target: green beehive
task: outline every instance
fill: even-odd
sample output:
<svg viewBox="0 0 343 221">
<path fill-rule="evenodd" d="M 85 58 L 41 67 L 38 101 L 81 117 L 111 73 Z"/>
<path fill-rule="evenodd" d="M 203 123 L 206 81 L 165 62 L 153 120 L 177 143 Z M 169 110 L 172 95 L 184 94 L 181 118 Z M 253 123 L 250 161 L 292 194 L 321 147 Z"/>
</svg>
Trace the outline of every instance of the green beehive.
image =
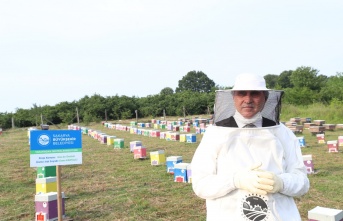
<svg viewBox="0 0 343 221">
<path fill-rule="evenodd" d="M 166 125 L 165 124 L 161 124 L 160 127 L 160 129 L 166 129 Z"/>
<path fill-rule="evenodd" d="M 130 124 L 131 127 L 137 126 L 137 122 L 135 121 L 131 121 Z"/>
<path fill-rule="evenodd" d="M 124 139 L 114 139 L 114 148 L 124 148 Z"/>
<path fill-rule="evenodd" d="M 37 167 L 37 178 L 55 177 L 56 177 L 56 166 L 47 166 L 45 167 Z"/>
</svg>

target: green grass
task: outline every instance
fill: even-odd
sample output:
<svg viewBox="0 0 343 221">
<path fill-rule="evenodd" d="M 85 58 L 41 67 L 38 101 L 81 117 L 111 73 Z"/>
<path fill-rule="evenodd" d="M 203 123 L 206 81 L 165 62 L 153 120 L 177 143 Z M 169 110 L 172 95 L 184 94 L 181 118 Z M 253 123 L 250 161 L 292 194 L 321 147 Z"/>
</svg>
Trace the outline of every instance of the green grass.
<svg viewBox="0 0 343 221">
<path fill-rule="evenodd" d="M 190 184 L 173 182 L 173 175 L 166 173 L 166 166 L 150 166 L 150 159 L 142 160 L 133 159 L 133 155 L 129 149 L 129 141 L 139 140 L 146 146 L 148 155 L 150 151 L 164 149 L 166 156 L 179 155 L 183 157 L 183 162 L 190 162 L 194 152 L 198 145 L 202 135 L 197 135 L 197 143 L 191 144 L 152 138 L 106 128 L 99 123 L 91 123 L 88 128 L 99 130 L 110 135 L 114 135 L 125 140 L 125 147 L 121 149 L 115 149 L 94 139 L 87 135 L 83 135 L 83 161 L 82 165 L 61 166 L 61 176 L 62 190 L 68 198 L 65 202 L 67 216 L 78 221 L 149 220 L 205 220 L 206 210 L 205 201 L 197 197 L 193 192 Z M 27 128 L 4 131 L 0 138 L 0 164 L 1 168 L 0 185 L 0 220 L 4 221 L 21 220 L 34 220 L 35 204 L 34 202 L 36 170 L 30 167 L 30 157 L 27 133 Z M 336 153 L 327 153 L 326 144 L 318 144 L 316 137 L 305 130 L 300 136 L 304 136 L 307 146 L 302 149 L 303 154 L 312 154 L 316 173 L 309 175 L 311 186 L 309 193 L 302 197 L 295 199 L 303 220 L 307 220 L 307 212 L 317 206 L 329 207 L 339 209 L 343 209 L 343 191 L 342 186 L 343 178 L 343 157 L 342 152 Z M 326 140 L 335 140 L 339 135 L 343 135 L 343 130 L 326 131 Z M 65 125 L 63 129 L 68 129 Z"/>
</svg>

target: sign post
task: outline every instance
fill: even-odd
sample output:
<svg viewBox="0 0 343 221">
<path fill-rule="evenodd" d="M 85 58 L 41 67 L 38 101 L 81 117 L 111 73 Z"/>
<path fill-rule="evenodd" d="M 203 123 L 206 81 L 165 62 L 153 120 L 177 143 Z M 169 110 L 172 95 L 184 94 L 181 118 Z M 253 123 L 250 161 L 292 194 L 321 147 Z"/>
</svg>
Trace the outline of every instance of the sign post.
<svg viewBox="0 0 343 221">
<path fill-rule="evenodd" d="M 61 174 L 61 165 L 65 165 L 82 164 L 82 149 L 81 130 L 31 130 L 30 133 L 30 167 L 37 167 L 56 166 L 57 197 L 58 211 L 58 221 L 62 221 L 62 209 L 61 180 L 60 182 Z"/>
</svg>

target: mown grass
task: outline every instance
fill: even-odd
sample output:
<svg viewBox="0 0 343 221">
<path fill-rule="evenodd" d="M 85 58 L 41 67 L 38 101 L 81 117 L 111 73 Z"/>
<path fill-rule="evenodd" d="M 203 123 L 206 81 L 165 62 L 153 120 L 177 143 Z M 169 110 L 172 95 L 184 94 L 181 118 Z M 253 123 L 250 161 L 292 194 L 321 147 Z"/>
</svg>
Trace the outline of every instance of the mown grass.
<svg viewBox="0 0 343 221">
<path fill-rule="evenodd" d="M 110 135 L 114 135 L 125 140 L 125 149 L 115 149 L 94 139 L 87 135 L 83 135 L 83 165 L 77 165 L 61 166 L 61 172 L 62 190 L 68 198 L 65 202 L 67 216 L 78 221 L 148 220 L 205 220 L 206 210 L 205 201 L 195 196 L 189 183 L 173 183 L 173 175 L 166 173 L 166 166 L 150 166 L 150 159 L 142 160 L 135 160 L 129 149 L 129 141 L 139 140 L 146 146 L 148 155 L 150 151 L 164 149 L 166 156 L 179 155 L 183 157 L 183 162 L 190 162 L 194 152 L 201 139 L 202 135 L 197 135 L 197 144 L 169 141 L 132 134 L 128 132 L 105 128 L 101 123 L 93 123 L 86 126 L 92 129 L 99 130 Z M 29 168 L 29 147 L 27 133 L 27 128 L 4 131 L 0 138 L 0 164 L 1 168 L 0 185 L 0 220 L 6 221 L 19 220 L 33 220 L 35 211 L 34 201 L 36 172 L 34 168 Z M 342 183 L 343 172 L 342 161 L 343 157 L 342 152 L 329 154 L 325 144 L 318 144 L 316 137 L 305 130 L 300 136 L 304 136 L 307 146 L 302 149 L 303 154 L 312 154 L 316 173 L 309 175 L 311 186 L 309 193 L 302 197 L 295 199 L 303 220 L 307 220 L 307 212 L 316 206 L 321 206 L 339 209 L 343 208 L 343 194 Z M 343 130 L 326 131 L 326 140 L 335 140 L 339 135 L 343 135 Z M 52 125 L 49 129 L 56 129 Z M 124 124 L 129 122 L 119 122 Z M 65 125 L 63 129 L 68 129 Z"/>
</svg>

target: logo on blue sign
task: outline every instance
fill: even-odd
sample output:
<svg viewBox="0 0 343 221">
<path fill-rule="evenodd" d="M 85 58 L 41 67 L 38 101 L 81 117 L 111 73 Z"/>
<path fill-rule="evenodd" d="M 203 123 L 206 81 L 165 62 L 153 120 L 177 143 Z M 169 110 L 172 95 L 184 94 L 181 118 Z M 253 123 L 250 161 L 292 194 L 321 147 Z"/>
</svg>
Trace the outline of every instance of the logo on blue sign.
<svg viewBox="0 0 343 221">
<path fill-rule="evenodd" d="M 45 146 L 49 144 L 50 142 L 50 137 L 48 135 L 44 134 L 43 134 L 39 136 L 38 139 L 38 143 L 43 146 Z"/>
</svg>

